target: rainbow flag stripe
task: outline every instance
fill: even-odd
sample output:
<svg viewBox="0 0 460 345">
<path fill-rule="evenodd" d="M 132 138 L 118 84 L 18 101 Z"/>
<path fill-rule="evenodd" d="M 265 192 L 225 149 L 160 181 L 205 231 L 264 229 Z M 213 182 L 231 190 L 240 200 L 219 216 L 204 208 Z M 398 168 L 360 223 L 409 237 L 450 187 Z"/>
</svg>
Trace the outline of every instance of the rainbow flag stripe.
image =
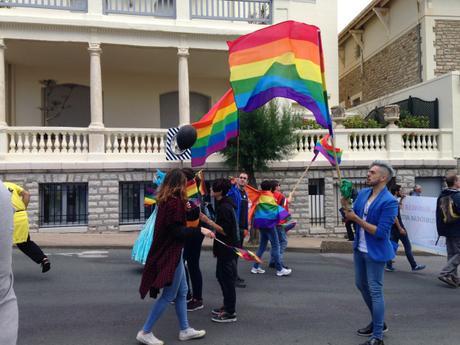
<svg viewBox="0 0 460 345">
<path fill-rule="evenodd" d="M 331 165 L 335 166 L 336 164 L 334 153 L 334 148 L 329 142 L 330 135 L 328 134 L 327 134 L 317 142 L 314 148 L 315 159 L 320 152 L 331 164 Z M 337 163 L 340 164 L 343 151 L 339 148 L 335 148 L 335 150 L 337 158 Z"/>
<path fill-rule="evenodd" d="M 193 205 L 191 206 L 198 206 L 201 204 L 201 200 L 197 185 L 195 179 L 188 181 L 186 187 L 186 193 L 189 200 Z"/>
<path fill-rule="evenodd" d="M 232 89 L 229 89 L 219 101 L 212 107 L 208 113 L 204 115 L 202 119 L 192 124 L 197 131 L 197 139 L 191 150 L 191 165 L 194 167 L 204 165 L 208 156 L 226 147 L 227 141 L 231 138 L 238 136 L 238 111 L 236 106 Z"/>
<path fill-rule="evenodd" d="M 254 228 L 274 228 L 282 220 L 289 218 L 290 214 L 283 208 L 277 204 L 273 195 L 270 191 L 261 191 L 259 199 L 254 214 L 254 219 L 253 224 Z"/>
<path fill-rule="evenodd" d="M 229 50 L 230 80 L 238 109 L 248 112 L 258 108 L 275 97 L 282 97 L 292 99 L 308 109 L 313 113 L 318 124 L 332 132 L 332 123 L 328 109 L 323 57 L 320 33 L 319 27 L 293 21 L 286 21 L 254 32 L 240 37 L 234 41 L 228 42 Z"/>
</svg>

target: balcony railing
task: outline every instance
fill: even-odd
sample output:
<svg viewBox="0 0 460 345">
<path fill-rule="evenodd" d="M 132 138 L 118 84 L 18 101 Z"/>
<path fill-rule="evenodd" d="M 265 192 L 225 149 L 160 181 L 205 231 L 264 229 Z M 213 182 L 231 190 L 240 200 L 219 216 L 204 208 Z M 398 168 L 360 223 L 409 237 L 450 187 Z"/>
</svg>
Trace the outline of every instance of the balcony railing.
<svg viewBox="0 0 460 345">
<path fill-rule="evenodd" d="M 272 4 L 273 0 L 190 0 L 190 14 L 192 19 L 211 19 L 218 20 L 241 21 L 258 24 L 272 24 L 272 13 L 273 9 Z"/>
<path fill-rule="evenodd" d="M 134 160 L 145 161 L 166 161 L 165 144 L 166 129 L 116 128 L 104 128 L 98 131 L 87 128 L 55 127 L 5 127 L 0 132 L 0 160 L 16 161 L 42 161 L 71 160 L 82 161 L 89 160 L 89 155 L 95 153 L 101 158 L 108 161 Z M 428 160 L 453 159 L 453 135 L 452 129 L 427 129 L 380 128 L 376 129 L 335 129 L 336 145 L 344 150 L 343 161 L 367 161 L 376 159 L 393 160 Z M 295 133 L 297 141 L 293 154 L 288 160 L 293 161 L 310 161 L 314 155 L 313 151 L 316 141 L 326 134 L 327 130 L 303 130 Z M 92 150 L 101 136 L 104 140 L 102 147 Z M 221 161 L 221 157 L 217 155 L 210 159 L 215 162 Z"/>
<path fill-rule="evenodd" d="M 2 1 L 0 0 L 0 7 L 22 7 L 37 8 L 52 9 L 63 10 L 78 11 L 87 12 L 88 6 L 87 0 L 4 0 Z"/>
<path fill-rule="evenodd" d="M 118 14 L 139 15 L 159 17 L 174 18 L 176 17 L 176 0 L 104 0 L 104 14 Z"/>
</svg>

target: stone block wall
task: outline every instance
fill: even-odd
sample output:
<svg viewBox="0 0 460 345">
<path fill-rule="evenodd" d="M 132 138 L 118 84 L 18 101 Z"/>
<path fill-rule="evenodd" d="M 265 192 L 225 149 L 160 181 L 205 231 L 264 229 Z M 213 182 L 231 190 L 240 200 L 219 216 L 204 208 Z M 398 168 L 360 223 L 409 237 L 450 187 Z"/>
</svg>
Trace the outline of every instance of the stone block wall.
<svg viewBox="0 0 460 345">
<path fill-rule="evenodd" d="M 460 70 L 460 20 L 435 20 L 434 32 L 435 34 L 435 41 L 434 43 L 436 51 L 435 58 L 436 65 L 435 74 L 437 76 L 447 73 L 451 71 Z"/>
<path fill-rule="evenodd" d="M 58 172 L 0 173 L 0 180 L 14 182 L 25 187 L 31 194 L 31 199 L 28 210 L 32 232 L 39 229 L 39 183 L 60 183 L 81 182 L 88 183 L 88 232 L 120 231 L 119 218 L 119 183 L 126 181 L 152 181 L 154 173 L 150 170 L 128 171 Z M 311 179 L 324 179 L 324 200 L 326 221 L 324 226 L 315 226 L 310 224 L 310 218 L 308 200 L 309 187 L 307 177 L 300 183 L 295 194 L 290 209 L 293 218 L 298 224 L 294 232 L 316 236 L 342 237 L 346 230 L 341 223 L 338 214 L 339 202 L 336 171 L 332 168 L 312 168 L 306 176 Z M 443 177 L 448 172 L 448 168 L 415 168 L 397 168 L 396 182 L 402 185 L 408 191 L 414 187 L 416 177 Z M 275 179 L 279 181 L 283 192 L 288 195 L 303 172 L 304 168 L 290 168 L 273 170 L 256 174 L 257 184 L 266 179 Z M 342 176 L 358 184 L 364 184 L 367 173 L 367 167 L 358 167 L 356 168 L 342 168 Z M 234 172 L 219 170 L 221 171 L 205 171 L 205 178 L 209 181 L 219 178 L 234 175 Z"/>
<path fill-rule="evenodd" d="M 393 92 L 403 89 L 421 82 L 421 77 L 420 26 L 418 25 L 364 62 L 362 73 L 360 65 L 339 80 L 339 102 L 346 102 L 346 107 L 351 107 L 349 97 L 362 92 L 362 103 L 381 97 Z"/>
</svg>

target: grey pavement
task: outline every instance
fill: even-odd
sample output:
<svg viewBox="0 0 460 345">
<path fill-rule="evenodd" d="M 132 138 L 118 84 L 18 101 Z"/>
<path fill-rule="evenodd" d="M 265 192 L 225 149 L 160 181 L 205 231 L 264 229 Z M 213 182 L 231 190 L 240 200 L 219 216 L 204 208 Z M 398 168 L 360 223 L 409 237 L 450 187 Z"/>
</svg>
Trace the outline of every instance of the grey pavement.
<svg viewBox="0 0 460 345">
<path fill-rule="evenodd" d="M 214 275 L 215 261 L 208 250 L 202 253 L 205 309 L 188 314 L 193 327 L 206 329 L 208 333 L 204 339 L 193 343 L 204 345 L 257 345 L 266 344 L 347 345 L 361 344 L 365 339 L 355 335 L 356 329 L 367 324 L 369 315 L 353 282 L 352 256 L 347 254 L 287 253 L 286 263 L 295 270 L 291 277 L 278 278 L 271 269 L 264 275 L 249 274 L 250 263 L 240 261 L 240 274 L 247 280 L 248 288 L 237 290 L 238 323 L 230 324 L 215 324 L 210 321 L 210 309 L 221 305 L 221 292 Z M 130 251 L 122 249 L 89 249 L 54 248 L 46 250 L 52 262 L 52 271 L 42 275 L 39 267 L 16 249 L 14 255 L 15 289 L 18 297 L 20 316 L 19 345 L 136 345 L 135 335 L 145 319 L 153 301 L 149 299 L 141 300 L 137 292 L 141 275 L 141 266 L 130 261 Z M 397 257 L 397 272 L 385 274 L 386 320 L 390 328 L 385 338 L 386 345 L 459 344 L 460 329 L 458 325 L 460 290 L 446 287 L 435 278 L 446 259 L 442 257 L 417 257 L 418 262 L 427 264 L 429 269 L 416 273 L 409 272 L 409 266 L 404 257 Z M 172 306 L 153 330 L 167 344 L 179 344 L 177 323 Z"/>
</svg>

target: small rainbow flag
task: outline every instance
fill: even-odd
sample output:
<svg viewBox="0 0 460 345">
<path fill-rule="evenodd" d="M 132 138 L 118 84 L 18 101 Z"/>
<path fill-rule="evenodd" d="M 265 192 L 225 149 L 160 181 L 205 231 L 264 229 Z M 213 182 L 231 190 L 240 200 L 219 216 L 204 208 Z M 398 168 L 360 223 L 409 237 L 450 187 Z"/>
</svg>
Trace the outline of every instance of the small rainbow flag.
<svg viewBox="0 0 460 345">
<path fill-rule="evenodd" d="M 227 141 L 231 138 L 238 136 L 238 111 L 236 106 L 232 89 L 229 89 L 215 105 L 197 122 L 191 124 L 197 131 L 197 139 L 191 150 L 191 163 L 192 167 L 204 165 L 208 156 L 226 147 Z"/>
<path fill-rule="evenodd" d="M 260 197 L 259 195 L 257 206 L 255 207 L 253 225 L 254 228 L 273 228 L 277 226 L 281 221 L 290 217 L 290 214 L 282 207 L 277 204 L 274 197 L 272 192 L 268 191 L 260 191 Z"/>
<path fill-rule="evenodd" d="M 213 239 L 228 248 L 233 250 L 235 253 L 237 255 L 243 259 L 247 261 L 250 261 L 259 263 L 259 264 L 264 262 L 255 254 L 252 251 L 241 248 L 234 247 L 229 245 L 222 241 L 217 238 Z"/>
<path fill-rule="evenodd" d="M 193 205 L 191 206 L 199 206 L 201 203 L 200 194 L 199 194 L 197 185 L 195 179 L 191 179 L 193 180 L 188 181 L 186 187 L 186 193 L 189 200 Z"/>
<path fill-rule="evenodd" d="M 151 206 L 155 204 L 156 202 L 156 198 L 155 200 L 156 194 L 157 194 L 155 189 L 152 187 L 147 187 L 145 191 L 144 200 L 144 206 Z"/>
<path fill-rule="evenodd" d="M 314 148 L 314 152 L 315 156 L 313 160 L 317 158 L 316 157 L 320 152 L 331 164 L 331 165 L 335 166 L 336 164 L 334 153 L 334 148 L 329 142 L 330 135 L 328 134 L 327 134 L 317 142 Z M 337 158 L 337 163 L 340 164 L 343 151 L 339 148 L 335 148 L 335 150 Z"/>
<path fill-rule="evenodd" d="M 229 50 L 230 82 L 234 92 L 236 104 L 239 110 L 249 112 L 258 108 L 275 97 L 282 97 L 292 99 L 308 109 L 313 113 L 318 124 L 325 128 L 332 134 L 332 123 L 328 109 L 323 56 L 320 32 L 318 27 L 294 21 L 286 21 L 254 32 L 240 37 L 234 41 L 228 42 Z"/>
</svg>

